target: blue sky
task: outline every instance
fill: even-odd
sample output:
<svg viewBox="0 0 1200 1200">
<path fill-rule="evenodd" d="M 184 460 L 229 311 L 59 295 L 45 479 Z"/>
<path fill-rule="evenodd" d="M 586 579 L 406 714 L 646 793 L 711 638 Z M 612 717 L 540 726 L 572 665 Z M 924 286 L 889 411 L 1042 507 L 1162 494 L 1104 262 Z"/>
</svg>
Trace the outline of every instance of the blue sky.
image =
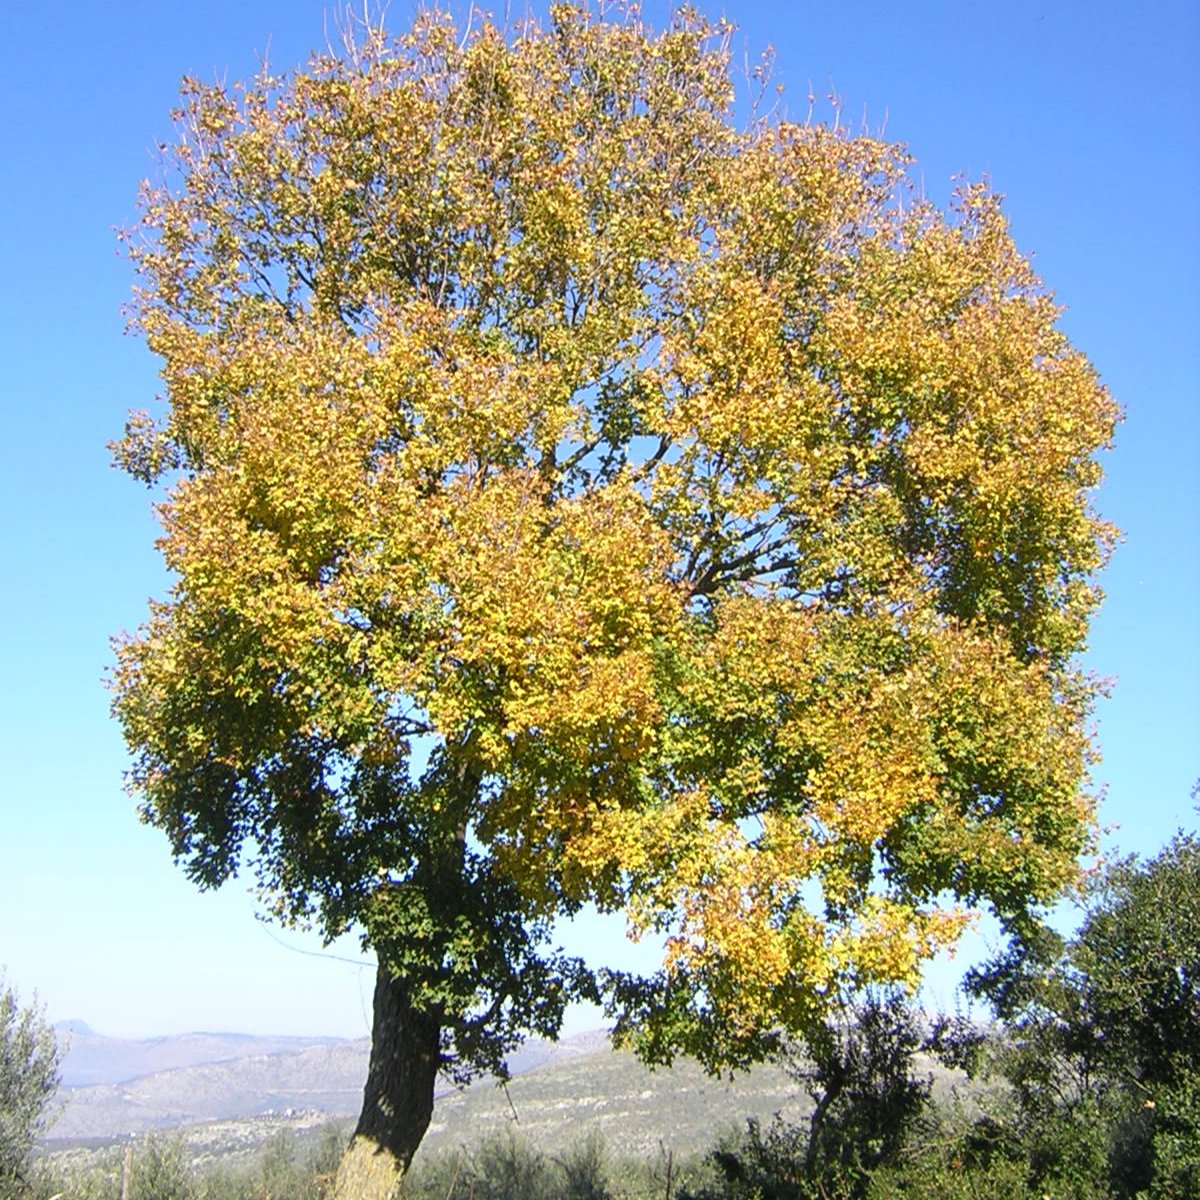
<svg viewBox="0 0 1200 1200">
<path fill-rule="evenodd" d="M 105 443 L 120 432 L 126 409 L 148 405 L 156 392 L 156 365 L 138 341 L 124 337 L 120 310 L 132 280 L 111 230 L 134 219 L 137 182 L 152 171 L 151 147 L 166 136 L 181 74 L 246 78 L 267 46 L 274 66 L 294 66 L 324 41 L 332 9 L 320 0 L 51 0 L 38 6 L 0 5 L 0 109 L 6 117 L 0 232 L 7 283 L 0 291 L 6 467 L 0 478 L 5 586 L 0 591 L 3 686 L 0 697 L 0 962 L 25 997 L 37 989 L 52 1020 L 81 1016 L 103 1032 L 130 1037 L 202 1029 L 362 1036 L 368 1031 L 371 970 L 298 952 L 318 945 L 260 924 L 243 884 L 202 896 L 172 866 L 162 834 L 139 825 L 120 784 L 125 754 L 101 683 L 111 633 L 136 626 L 162 583 L 148 494 L 109 468 Z M 1005 195 L 1015 237 L 1067 309 L 1062 325 L 1092 360 L 1127 413 L 1097 503 L 1126 535 L 1103 581 L 1109 597 L 1096 622 L 1086 665 L 1116 682 L 1097 714 L 1108 845 L 1150 854 L 1180 826 L 1197 826 L 1189 790 L 1200 774 L 1200 329 L 1200 10 L 1194 1 L 1020 0 L 1002 5 L 846 0 L 842 3 L 732 3 L 699 7 L 738 22 L 737 47 L 752 59 L 770 42 L 792 112 L 804 115 L 808 91 L 839 94 L 844 115 L 909 146 L 928 195 L 944 201 L 954 175 L 985 176 Z M 618 926 L 575 931 L 570 940 L 628 965 Z M 416 6 L 393 0 L 388 24 L 405 27 Z M 949 971 L 934 976 L 935 997 L 949 999 Z M 659 21 L 666 6 L 647 2 L 646 16 Z"/>
</svg>

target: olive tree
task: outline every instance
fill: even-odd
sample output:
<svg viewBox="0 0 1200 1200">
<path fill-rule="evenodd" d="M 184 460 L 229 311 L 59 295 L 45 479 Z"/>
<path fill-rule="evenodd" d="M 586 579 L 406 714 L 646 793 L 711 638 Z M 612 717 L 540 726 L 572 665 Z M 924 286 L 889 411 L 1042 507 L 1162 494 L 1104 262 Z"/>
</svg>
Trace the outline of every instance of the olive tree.
<svg viewBox="0 0 1200 1200">
<path fill-rule="evenodd" d="M 0 1195 L 16 1194 L 23 1187 L 36 1142 L 46 1127 L 49 1107 L 58 1086 L 60 1053 L 54 1030 L 44 1021 L 42 1010 L 34 1003 L 22 1006 L 16 993 L 0 972 Z"/>
</svg>

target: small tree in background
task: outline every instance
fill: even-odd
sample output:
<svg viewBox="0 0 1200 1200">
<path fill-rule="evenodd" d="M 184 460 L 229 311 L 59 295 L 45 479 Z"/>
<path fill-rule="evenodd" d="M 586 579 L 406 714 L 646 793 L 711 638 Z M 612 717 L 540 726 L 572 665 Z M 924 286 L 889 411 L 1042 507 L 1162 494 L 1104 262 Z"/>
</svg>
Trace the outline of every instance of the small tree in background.
<svg viewBox="0 0 1200 1200">
<path fill-rule="evenodd" d="M 902 991 L 871 991 L 840 1020 L 827 1023 L 820 1036 L 809 1037 L 806 1053 L 795 1057 L 791 1071 L 803 1082 L 813 1101 L 805 1159 L 805 1175 L 811 1180 L 845 1180 L 848 1194 L 861 1194 L 872 1170 L 895 1161 L 928 1101 L 932 1086 L 932 1076 L 918 1072 L 916 1054 L 931 1047 L 922 1014 Z"/>
<path fill-rule="evenodd" d="M 16 992 L 0 972 L 0 1196 L 19 1195 L 24 1187 L 35 1144 L 47 1125 L 49 1107 L 58 1086 L 60 1053 L 54 1030 L 44 1021 L 41 1009 L 34 1003 L 22 1007 Z"/>
<path fill-rule="evenodd" d="M 694 1200 L 707 1198 L 783 1200 L 856 1200 L 866 1194 L 874 1171 L 896 1162 L 930 1101 L 933 1078 L 916 1064 L 917 1053 L 937 1051 L 947 1035 L 944 1022 L 929 1029 L 922 1013 L 902 989 L 869 989 L 844 1007 L 782 1059 L 791 1075 L 802 1084 L 813 1104 L 807 1123 L 794 1125 L 777 1116 L 768 1126 L 752 1118 L 739 1142 L 714 1151 L 713 1160 L 723 1177 L 720 1186 L 696 1193 Z"/>
</svg>

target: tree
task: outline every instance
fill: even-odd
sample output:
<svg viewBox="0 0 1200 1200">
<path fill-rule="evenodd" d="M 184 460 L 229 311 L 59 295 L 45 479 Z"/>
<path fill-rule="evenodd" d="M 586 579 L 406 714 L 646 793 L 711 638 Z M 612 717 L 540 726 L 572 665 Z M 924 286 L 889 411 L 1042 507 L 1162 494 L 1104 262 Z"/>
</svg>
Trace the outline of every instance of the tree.
<svg viewBox="0 0 1200 1200">
<path fill-rule="evenodd" d="M 804 1081 L 813 1103 L 804 1162 L 805 1177 L 812 1183 L 841 1187 L 847 1195 L 863 1196 L 871 1173 L 880 1166 L 895 1162 L 928 1102 L 932 1089 L 932 1075 L 921 1076 L 915 1066 L 916 1053 L 933 1049 L 933 1039 L 925 1034 L 921 1017 L 903 991 L 880 992 L 872 990 L 844 1019 L 827 1023 L 823 1036 L 811 1039 L 809 1061 L 797 1055 L 791 1070 Z"/>
<path fill-rule="evenodd" d="M 1169 1197 L 1193 1196 L 1200 1182 L 1200 1105 L 1195 1081 L 1200 1077 L 1200 940 L 1194 914 L 1200 910 L 1200 841 L 1180 833 L 1151 861 L 1116 861 L 1093 883 L 1084 922 L 1068 941 L 1045 930 L 973 976 L 972 989 L 990 998 L 1008 1023 L 1011 1046 L 1004 1065 L 1028 1127 L 1033 1165 L 1046 1173 L 1062 1169 L 1061 1155 L 1087 1146 L 1099 1161 L 1105 1195 Z"/>
<path fill-rule="evenodd" d="M 17 1196 L 24 1187 L 33 1149 L 46 1124 L 47 1110 L 58 1086 L 60 1053 L 53 1029 L 46 1024 L 36 1003 L 22 1007 L 17 994 L 0 973 L 0 1196 Z"/>
<path fill-rule="evenodd" d="M 903 989 L 872 990 L 850 1000 L 819 1029 L 806 1035 L 806 1045 L 784 1054 L 787 1069 L 804 1087 L 813 1104 L 806 1125 L 790 1124 L 777 1113 L 765 1132 L 757 1118 L 751 1118 L 738 1144 L 716 1150 L 712 1156 L 723 1177 L 716 1188 L 706 1187 L 695 1194 L 697 1200 L 739 1200 L 758 1196 L 763 1200 L 851 1200 L 866 1196 L 876 1170 L 896 1163 L 929 1106 L 933 1076 L 918 1070 L 916 1054 L 941 1051 L 951 1022 L 942 1020 L 928 1031 L 922 1016 Z"/>
<path fill-rule="evenodd" d="M 161 182 L 144 186 L 142 223 L 128 238 L 139 275 L 131 321 L 162 361 L 163 411 L 133 415 L 114 453 L 130 474 L 160 488 L 161 548 L 174 581 L 141 630 L 118 643 L 113 702 L 133 755 L 130 786 L 193 880 L 207 888 L 248 869 L 281 920 L 312 920 L 330 937 L 356 927 L 379 958 L 370 1078 L 339 1194 L 385 1195 L 426 1129 L 436 1072 L 497 1071 L 522 1033 L 553 1035 L 570 998 L 603 996 L 620 1036 L 654 1062 L 687 1051 L 717 1070 L 768 1054 L 782 1032 L 817 1028 L 840 987 L 906 981 L 963 927 L 962 905 L 988 905 L 1013 926 L 1072 882 L 1091 829 L 1086 718 L 1095 687 L 1075 667 L 1112 534 L 1088 504 L 1116 412 L 1088 363 L 1056 327 L 1057 308 L 1011 241 L 997 196 L 970 184 L 946 214 L 912 193 L 904 151 L 874 138 L 760 115 L 734 123 L 727 27 L 683 11 L 656 35 L 636 15 L 554 4 L 545 28 L 529 21 L 507 32 L 427 12 L 396 41 L 371 26 L 298 73 L 231 88 L 187 80 Z M 550 945 L 551 921 L 586 905 L 627 914 L 632 933 L 668 935 L 664 968 L 649 978 L 591 969 Z"/>
</svg>

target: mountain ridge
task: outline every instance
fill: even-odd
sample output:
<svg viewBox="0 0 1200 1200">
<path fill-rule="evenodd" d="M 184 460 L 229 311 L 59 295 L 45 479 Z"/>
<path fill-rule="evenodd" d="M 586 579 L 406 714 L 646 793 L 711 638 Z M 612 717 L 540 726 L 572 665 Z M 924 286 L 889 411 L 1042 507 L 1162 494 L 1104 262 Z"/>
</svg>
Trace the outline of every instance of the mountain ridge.
<svg viewBox="0 0 1200 1200">
<path fill-rule="evenodd" d="M 232 1061 L 258 1054 L 288 1054 L 312 1047 L 348 1043 L 350 1039 L 285 1035 L 265 1035 L 199 1031 L 142 1038 L 117 1038 L 98 1033 L 85 1021 L 72 1019 L 54 1025 L 62 1055 L 60 1074 L 62 1086 L 69 1089 L 98 1085 L 122 1084 L 141 1077 L 179 1068 Z"/>
<path fill-rule="evenodd" d="M 748 1114 L 766 1118 L 797 1100 L 797 1084 L 779 1067 L 761 1066 L 735 1080 L 713 1080 L 698 1064 L 683 1059 L 671 1068 L 648 1069 L 629 1052 L 613 1050 L 607 1031 L 595 1030 L 550 1042 L 531 1039 L 510 1057 L 512 1077 L 504 1088 L 484 1078 L 461 1090 L 445 1079 L 439 1086 L 425 1149 L 459 1145 L 465 1136 L 515 1128 L 533 1139 L 556 1143 L 562 1136 L 598 1132 L 615 1144 L 652 1150 L 660 1141 L 682 1149 L 705 1141 L 717 1125 L 741 1123 Z M 218 1061 L 196 1062 L 138 1076 L 64 1088 L 59 1097 L 64 1106 L 45 1143 L 52 1153 L 80 1143 L 110 1143 L 155 1131 L 181 1129 L 189 1139 L 253 1140 L 253 1132 L 283 1122 L 310 1128 L 324 1120 L 351 1119 L 359 1111 L 369 1055 L 369 1039 L 330 1039 L 276 1053 L 250 1053 Z M 235 1039 L 190 1035 L 165 1039 L 168 1054 L 228 1050 Z M 292 1040 L 246 1036 L 239 1044 L 257 1049 Z M 143 1048 L 146 1040 L 130 1039 L 128 1046 Z M 217 1130 L 241 1126 L 236 1135 Z"/>
</svg>

